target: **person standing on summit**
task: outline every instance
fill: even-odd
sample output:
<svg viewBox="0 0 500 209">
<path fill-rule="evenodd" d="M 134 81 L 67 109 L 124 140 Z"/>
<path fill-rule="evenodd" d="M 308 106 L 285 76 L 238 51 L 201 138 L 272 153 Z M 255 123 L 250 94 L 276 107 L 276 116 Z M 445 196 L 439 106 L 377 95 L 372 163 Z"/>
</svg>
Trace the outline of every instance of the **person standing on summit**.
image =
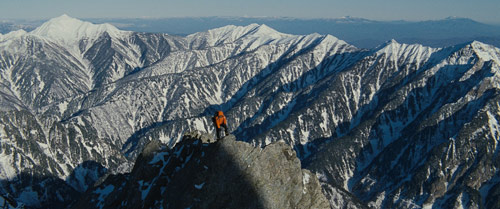
<svg viewBox="0 0 500 209">
<path fill-rule="evenodd" d="M 221 139 L 221 130 L 223 126 L 225 130 L 225 136 L 229 135 L 227 123 L 227 120 L 222 111 L 218 110 L 220 111 L 216 111 L 214 117 L 212 117 L 212 120 L 214 124 L 216 131 L 217 140 Z"/>
</svg>

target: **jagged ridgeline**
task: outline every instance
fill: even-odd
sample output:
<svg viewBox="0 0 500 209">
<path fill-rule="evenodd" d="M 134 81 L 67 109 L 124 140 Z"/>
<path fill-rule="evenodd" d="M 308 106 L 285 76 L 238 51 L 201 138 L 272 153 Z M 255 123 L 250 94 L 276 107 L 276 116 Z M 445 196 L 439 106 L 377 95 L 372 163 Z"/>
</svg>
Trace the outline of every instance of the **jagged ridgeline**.
<svg viewBox="0 0 500 209">
<path fill-rule="evenodd" d="M 219 108 L 227 116 L 231 133 L 239 140 L 260 147 L 277 146 L 274 142 L 282 141 L 295 150 L 302 167 L 311 171 L 317 177 L 332 208 L 475 208 L 498 208 L 500 204 L 499 145 L 500 49 L 476 41 L 442 49 L 413 44 L 402 44 L 392 40 L 374 49 L 360 49 L 330 35 L 291 35 L 278 32 L 264 25 L 228 26 L 182 37 L 169 35 L 122 31 L 109 24 L 96 25 L 63 15 L 47 22 L 31 32 L 16 31 L 0 36 L 0 194 L 12 206 L 24 205 L 34 208 L 60 208 L 73 202 L 90 188 L 105 174 L 113 176 L 117 181 L 134 172 L 135 163 L 146 144 L 157 139 L 171 149 L 177 149 L 184 133 L 195 130 L 207 133 L 214 133 L 210 118 Z M 265 207 L 269 203 L 258 190 L 255 194 Z M 98 187 L 104 195 L 111 187 Z M 138 189 L 149 187 L 144 180 Z M 168 189 L 157 194 L 176 193 Z M 125 180 L 124 185 L 134 184 Z M 202 182 L 193 182 L 200 187 Z"/>
<path fill-rule="evenodd" d="M 171 149 L 156 140 L 147 144 L 139 156 L 131 173 L 107 176 L 102 183 L 88 191 L 72 208 L 244 208 L 329 208 L 328 201 L 322 192 L 318 179 L 309 171 L 301 168 L 300 162 L 292 148 L 283 142 L 273 143 L 263 148 L 255 147 L 245 142 L 236 141 L 232 134 L 215 143 L 210 143 L 201 134 L 193 133 L 187 135 Z"/>
</svg>

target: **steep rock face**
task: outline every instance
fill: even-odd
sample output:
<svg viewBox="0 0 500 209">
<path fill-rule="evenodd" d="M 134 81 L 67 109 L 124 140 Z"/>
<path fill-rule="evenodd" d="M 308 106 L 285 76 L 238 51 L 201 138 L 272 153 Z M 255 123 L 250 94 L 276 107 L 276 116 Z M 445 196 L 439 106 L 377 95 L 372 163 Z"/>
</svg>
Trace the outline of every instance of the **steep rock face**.
<svg viewBox="0 0 500 209">
<path fill-rule="evenodd" d="M 131 161 L 120 153 L 123 143 L 112 139 L 132 132 L 119 131 L 103 133 L 97 128 L 114 129 L 109 124 L 101 121 L 125 121 L 119 126 L 135 124 L 129 120 L 125 120 L 97 111 L 93 118 L 75 120 L 69 123 L 70 119 L 80 115 L 87 115 L 85 109 L 100 104 L 116 86 L 110 84 L 143 67 L 157 61 L 182 45 L 177 38 L 162 34 L 146 34 L 121 31 L 110 25 L 96 25 L 78 20 L 65 15 L 53 19 L 31 32 L 12 32 L 1 37 L 0 44 L 0 105 L 2 122 L 0 126 L 0 161 L 2 185 L 0 190 L 2 194 L 9 194 L 19 202 L 26 202 L 26 206 L 37 207 L 46 204 L 53 205 L 58 202 L 65 206 L 69 200 L 65 195 L 52 196 L 52 203 L 48 203 L 47 193 L 56 193 L 77 194 L 74 190 L 82 192 L 104 173 L 102 169 L 103 165 L 115 172 L 128 169 Z M 59 179 L 61 185 L 43 186 L 45 179 Z M 22 180 L 28 177 L 34 181 Z M 32 187 L 25 182 L 33 183 Z M 55 189 L 50 192 L 47 188 Z M 66 192 L 69 188 L 73 192 Z"/>
<path fill-rule="evenodd" d="M 231 135 L 215 143 L 209 143 L 197 134 L 188 134 L 172 149 L 168 149 L 158 141 L 149 142 L 139 156 L 132 172 L 128 174 L 113 176 L 108 176 L 105 181 L 85 193 L 87 194 L 72 208 L 88 208 L 89 206 L 97 208 L 235 208 L 329 208 L 328 201 L 322 193 L 319 183 L 315 176 L 307 170 L 301 169 L 300 162 L 292 148 L 282 142 L 273 143 L 263 148 L 256 148 L 247 143 L 238 141 Z"/>
<path fill-rule="evenodd" d="M 498 174 L 498 100 L 498 49 L 489 52 L 490 56 L 484 56 L 483 52 L 488 46 L 475 42 L 464 46 L 447 48 L 431 53 L 425 62 L 417 63 L 394 72 L 390 79 L 382 82 L 381 88 L 371 101 L 357 112 L 355 117 L 362 120 L 352 120 L 345 131 L 333 140 L 327 142 L 305 162 L 307 168 L 317 172 L 321 180 L 331 185 L 340 182 L 344 182 L 340 187 L 350 191 L 363 201 L 376 208 L 396 208 L 433 207 L 443 208 L 468 207 L 481 207 L 489 202 L 488 196 L 494 194 L 493 185 L 497 184 Z M 396 65 L 409 59 L 396 59 Z"/>
<path fill-rule="evenodd" d="M 6 197 L 0 195 L 0 206 L 1 208 L 10 209 L 14 209 L 19 208 L 17 202 L 16 202 L 10 198 Z"/>
</svg>

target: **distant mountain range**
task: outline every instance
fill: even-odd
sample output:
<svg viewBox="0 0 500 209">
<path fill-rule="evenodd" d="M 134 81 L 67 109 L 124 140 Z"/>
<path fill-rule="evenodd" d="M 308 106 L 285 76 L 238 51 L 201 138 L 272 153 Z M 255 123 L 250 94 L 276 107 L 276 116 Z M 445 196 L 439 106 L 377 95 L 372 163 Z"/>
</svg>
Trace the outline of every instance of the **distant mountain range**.
<svg viewBox="0 0 500 209">
<path fill-rule="evenodd" d="M 244 26 L 252 24 L 265 24 L 283 33 L 302 35 L 317 33 L 324 35 L 330 34 L 360 48 L 373 48 L 389 40 L 394 39 L 401 43 L 411 44 L 416 43 L 434 47 L 444 47 L 469 42 L 474 40 L 500 47 L 500 25 L 487 24 L 464 18 L 451 17 L 440 20 L 418 21 L 377 21 L 353 17 L 346 17 L 334 19 L 312 19 L 265 17 L 186 17 L 184 18 L 135 18 L 91 19 L 86 20 L 96 23 L 110 23 L 120 29 L 138 32 L 165 33 L 183 36 L 229 25 Z M 0 23 L 0 33 L 4 34 L 17 29 L 32 30 L 42 24 L 43 21 L 13 21 Z"/>
<path fill-rule="evenodd" d="M 159 33 L 157 32 L 179 35 L 186 35 L 228 25 L 245 26 L 253 23 L 260 24 L 264 24 L 281 32 L 290 34 L 305 35 L 314 33 L 318 33 L 324 35 L 330 34 L 351 44 L 361 48 L 372 48 L 382 44 L 389 40 L 394 39 L 401 43 L 411 44 L 416 43 L 434 47 L 444 47 L 472 41 L 474 40 L 500 47 L 500 25 L 493 25 L 481 23 L 470 19 L 452 17 L 440 20 L 424 21 L 377 21 L 360 18 L 350 17 L 346 17 L 335 19 L 314 19 L 282 18 L 218 17 L 207 17 L 205 18 L 177 18 L 155 19 L 92 19 L 91 22 L 111 23 L 121 29 L 127 30 Z"/>
<path fill-rule="evenodd" d="M 63 207 L 73 202 L 90 188 L 98 192 L 90 198 L 109 197 L 102 177 L 129 175 L 145 145 L 154 140 L 161 140 L 164 154 L 179 143 L 186 132 L 195 131 L 213 133 L 211 118 L 215 110 L 223 110 L 228 118 L 230 130 L 237 140 L 245 141 L 259 148 L 281 141 L 295 150 L 301 166 L 315 174 L 332 208 L 348 208 L 354 201 L 357 208 L 446 208 L 473 207 L 499 208 L 500 194 L 500 49 L 476 40 L 442 48 L 400 43 L 395 40 L 389 40 L 374 48 L 362 49 L 334 36 L 317 34 L 295 35 L 279 32 L 265 24 L 230 25 L 184 36 L 121 30 L 110 24 L 95 24 L 64 15 L 48 21 L 31 31 L 17 30 L 0 36 L 0 195 L 12 206 L 23 204 L 35 208 Z M 163 189 L 157 185 L 146 185 L 139 182 L 123 182 L 139 192 L 150 188 Z M 155 170 L 162 166 L 174 166 L 171 170 L 184 172 L 189 170 L 176 169 L 174 165 L 158 161 Z M 178 155 L 175 159 L 185 160 L 189 155 Z M 143 180 L 132 174 L 128 179 Z M 105 200 L 114 204 L 124 201 Z"/>
</svg>

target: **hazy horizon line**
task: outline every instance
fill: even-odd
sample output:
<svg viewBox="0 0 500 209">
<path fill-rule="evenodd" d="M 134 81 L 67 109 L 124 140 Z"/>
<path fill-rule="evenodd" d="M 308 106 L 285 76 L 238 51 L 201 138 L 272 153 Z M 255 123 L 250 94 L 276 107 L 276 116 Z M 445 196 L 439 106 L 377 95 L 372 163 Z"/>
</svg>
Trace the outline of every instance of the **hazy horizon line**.
<svg viewBox="0 0 500 209">
<path fill-rule="evenodd" d="M 176 16 L 154 17 L 150 16 L 132 17 L 80 17 L 68 15 L 69 16 L 78 19 L 86 20 L 99 19 L 120 19 L 124 20 L 129 19 L 157 20 L 166 19 L 173 19 L 206 18 L 235 18 L 258 19 L 274 19 L 307 20 L 331 20 L 354 19 L 362 20 L 378 22 L 426 22 L 446 20 L 453 19 L 465 19 L 474 21 L 480 23 L 487 24 L 500 25 L 500 20 L 497 22 L 480 21 L 469 17 L 455 16 L 450 16 L 442 18 L 436 19 L 423 19 L 419 20 L 405 19 L 372 19 L 356 16 L 329 17 L 304 17 L 282 16 L 222 16 Z M 64 15 L 68 14 L 61 14 L 61 15 L 48 18 L 0 18 L 0 22 L 9 21 L 44 21 Z"/>
</svg>

